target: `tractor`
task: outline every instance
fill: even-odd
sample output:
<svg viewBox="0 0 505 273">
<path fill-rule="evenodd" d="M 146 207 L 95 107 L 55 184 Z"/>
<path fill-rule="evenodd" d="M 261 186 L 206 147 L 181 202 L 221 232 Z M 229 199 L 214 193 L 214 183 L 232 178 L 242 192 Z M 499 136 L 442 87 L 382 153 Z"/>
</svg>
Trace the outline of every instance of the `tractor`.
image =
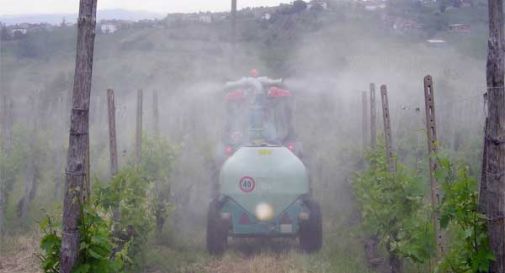
<svg viewBox="0 0 505 273">
<path fill-rule="evenodd" d="M 274 80 L 256 75 L 225 84 L 226 119 L 222 145 L 221 159 L 218 164 L 219 170 L 216 175 L 213 197 L 208 209 L 206 242 L 209 254 L 219 255 L 226 251 L 228 238 L 298 238 L 301 250 L 307 253 L 318 251 L 322 245 L 322 217 L 319 204 L 313 199 L 308 170 L 303 161 L 302 145 L 296 138 L 292 122 L 293 94 L 283 87 L 282 80 Z"/>
</svg>

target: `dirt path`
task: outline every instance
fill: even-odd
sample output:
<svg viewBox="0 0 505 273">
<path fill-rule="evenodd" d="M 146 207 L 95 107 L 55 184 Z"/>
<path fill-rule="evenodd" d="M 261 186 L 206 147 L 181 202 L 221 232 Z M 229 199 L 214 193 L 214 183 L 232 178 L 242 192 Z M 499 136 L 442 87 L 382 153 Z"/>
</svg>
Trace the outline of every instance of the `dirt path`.
<svg viewBox="0 0 505 273">
<path fill-rule="evenodd" d="M 256 240 L 246 241 L 242 240 L 239 242 L 232 242 L 229 250 L 223 257 L 210 260 L 206 268 L 206 272 L 212 273 L 297 273 L 314 272 L 314 264 L 312 261 L 317 257 L 300 253 L 295 242 L 288 240 L 271 241 L 267 240 Z M 326 272 L 321 268 L 322 270 L 317 270 L 317 272 Z M 328 265 L 320 264 L 322 268 Z"/>
<path fill-rule="evenodd" d="M 175 249 L 157 245 L 152 248 L 147 254 L 150 259 L 146 272 L 153 273 L 331 273 L 373 273 L 365 267 L 361 250 L 350 244 L 346 243 L 346 239 L 338 240 L 332 240 L 340 243 L 327 243 L 319 253 L 309 255 L 301 253 L 295 240 L 248 240 L 243 239 L 236 241 L 231 240 L 228 251 L 221 257 L 212 257 L 199 247 L 195 248 Z M 40 273 L 40 263 L 35 254 L 38 250 L 38 240 L 35 236 L 17 238 L 5 243 L 1 248 L 5 250 L 0 256 L 0 273 Z M 153 256 L 158 256 L 154 261 Z"/>
<path fill-rule="evenodd" d="M 35 254 L 37 250 L 38 245 L 38 241 L 31 237 L 22 237 L 15 240 L 6 242 L 5 243 L 6 245 L 1 247 L 4 249 L 12 249 L 12 250 L 0 253 L 0 273 L 36 273 L 41 272 L 39 268 L 39 261 Z"/>
<path fill-rule="evenodd" d="M 239 258 L 229 255 L 220 259 L 212 260 L 209 264 L 206 269 L 208 273 L 254 273 L 258 272 L 269 273 L 290 273 L 307 272 L 297 266 L 293 255 L 289 254 L 281 254 L 277 255 L 265 254 L 261 254 L 246 258 L 245 258 Z"/>
</svg>

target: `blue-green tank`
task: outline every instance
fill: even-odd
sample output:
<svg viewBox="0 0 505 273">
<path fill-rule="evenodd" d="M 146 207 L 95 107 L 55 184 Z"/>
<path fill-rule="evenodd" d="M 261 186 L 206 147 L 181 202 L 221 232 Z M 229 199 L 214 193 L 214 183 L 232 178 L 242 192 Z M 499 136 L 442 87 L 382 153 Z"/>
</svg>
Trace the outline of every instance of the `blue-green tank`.
<svg viewBox="0 0 505 273">
<path fill-rule="evenodd" d="M 298 215 L 302 209 L 300 197 L 309 193 L 309 181 L 306 168 L 302 161 L 290 150 L 282 145 L 273 147 L 241 147 L 223 165 L 220 174 L 220 194 L 231 199 L 224 207 L 222 211 L 227 211 L 234 216 L 232 232 L 236 234 L 243 234 L 266 233 L 274 235 L 276 233 L 296 233 L 298 229 Z M 281 213 L 291 224 L 289 230 L 281 231 Z M 239 218 L 245 213 L 241 210 L 246 210 L 251 222 L 246 225 L 239 223 Z M 270 223 L 272 227 L 265 227 L 266 223 Z"/>
</svg>

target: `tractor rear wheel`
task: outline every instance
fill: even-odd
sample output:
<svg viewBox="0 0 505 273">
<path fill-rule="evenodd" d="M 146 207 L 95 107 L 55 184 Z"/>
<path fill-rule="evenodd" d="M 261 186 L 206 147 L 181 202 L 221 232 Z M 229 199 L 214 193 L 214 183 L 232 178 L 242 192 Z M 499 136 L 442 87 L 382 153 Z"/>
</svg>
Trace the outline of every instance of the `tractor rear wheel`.
<svg viewBox="0 0 505 273">
<path fill-rule="evenodd" d="M 316 252 L 320 250 L 322 246 L 322 219 L 320 207 L 318 203 L 312 200 L 307 200 L 306 205 L 309 211 L 309 219 L 300 223 L 299 239 L 300 243 L 300 247 L 304 252 L 311 253 Z"/>
<path fill-rule="evenodd" d="M 224 221 L 221 219 L 219 211 L 219 204 L 217 200 L 213 200 L 209 206 L 207 222 L 207 232 L 206 236 L 207 242 L 207 248 L 208 252 L 212 255 L 219 255 L 223 254 L 226 249 L 227 245 L 228 233 L 228 228 Z"/>
</svg>

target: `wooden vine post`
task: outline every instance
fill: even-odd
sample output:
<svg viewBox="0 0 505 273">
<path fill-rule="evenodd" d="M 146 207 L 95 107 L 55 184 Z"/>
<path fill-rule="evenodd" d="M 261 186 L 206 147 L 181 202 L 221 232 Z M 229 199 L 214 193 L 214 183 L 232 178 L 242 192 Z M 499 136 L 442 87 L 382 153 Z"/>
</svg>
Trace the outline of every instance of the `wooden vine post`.
<svg viewBox="0 0 505 273">
<path fill-rule="evenodd" d="M 113 89 L 108 89 L 107 92 L 108 114 L 109 138 L 110 161 L 111 175 L 113 178 L 117 174 L 118 170 L 118 158 L 117 149 L 116 126 L 116 113 L 114 93 Z"/>
<path fill-rule="evenodd" d="M 29 208 L 36 194 L 37 190 L 37 184 L 39 179 L 39 175 L 37 157 L 38 155 L 35 148 L 36 146 L 36 135 L 38 124 L 38 118 L 32 118 L 31 121 L 27 121 L 27 124 L 31 122 L 30 127 L 29 135 L 30 134 L 28 146 L 28 151 L 31 155 L 27 161 L 26 161 L 24 174 L 24 192 L 21 198 L 18 203 L 18 216 L 25 225 L 28 221 L 28 214 Z M 37 104 L 38 99 L 33 97 L 35 96 L 30 95 L 28 99 L 28 105 L 33 109 L 38 109 Z"/>
<path fill-rule="evenodd" d="M 436 127 L 435 105 L 434 96 L 434 90 L 432 77 L 429 75 L 424 78 L 425 109 L 426 115 L 426 126 L 428 147 L 429 165 L 429 175 L 431 190 L 431 203 L 433 212 L 432 215 L 432 220 L 436 238 L 437 250 L 437 256 L 440 257 L 444 253 L 442 236 L 440 228 L 438 207 L 440 203 L 440 197 L 439 186 L 434 175 L 437 169 L 437 161 L 435 157 L 438 151 L 438 143 Z"/>
<path fill-rule="evenodd" d="M 376 146 L 376 105 L 375 84 L 370 82 L 369 90 L 370 112 L 370 145 L 373 150 Z M 370 266 L 376 266 L 377 257 L 379 256 L 378 252 L 377 247 L 379 243 L 379 240 L 377 236 L 372 236 L 367 239 L 365 246 L 366 255 L 368 262 Z M 366 111 L 364 109 L 363 114 L 365 115 Z M 364 135 L 366 133 L 364 129 Z M 365 97 L 363 100 L 366 101 Z M 366 91 L 364 95 L 366 96 Z M 364 141 L 366 141 L 364 137 Z"/>
<path fill-rule="evenodd" d="M 82 204 L 84 202 L 86 177 L 88 176 L 87 159 L 89 148 L 89 108 L 92 78 L 93 58 L 96 23 L 96 16 L 97 0 L 80 0 L 76 54 L 76 60 L 73 91 L 68 154 L 66 172 L 65 192 L 63 210 L 63 226 L 60 263 L 60 273 L 71 273 L 77 261 L 80 247 L 80 237 L 78 225 L 81 218 Z"/>
<path fill-rule="evenodd" d="M 371 145 L 372 149 L 374 149 L 376 145 L 376 119 L 377 121 L 376 115 L 377 111 L 376 110 L 376 101 L 375 88 L 375 84 L 371 82 L 370 87 L 370 125 Z"/>
<path fill-rule="evenodd" d="M 138 95 L 137 102 L 137 112 L 136 133 L 136 150 L 135 148 L 136 156 L 136 164 L 140 164 L 141 160 L 142 148 L 142 122 L 143 116 L 142 118 L 143 112 L 143 90 L 139 89 L 137 95 Z"/>
<path fill-rule="evenodd" d="M 234 45 L 236 41 L 236 35 L 237 27 L 236 29 L 237 15 L 237 0 L 232 0 L 231 3 L 231 27 L 232 41 Z"/>
<path fill-rule="evenodd" d="M 382 106 L 384 125 L 385 145 L 387 156 L 389 171 L 393 173 L 395 172 L 396 168 L 393 155 L 392 144 L 392 134 L 390 116 L 388 99 L 387 86 L 382 84 L 381 89 L 381 96 Z"/>
<path fill-rule="evenodd" d="M 7 94 L 3 94 L 2 99 L 2 103 L 0 112 L 1 116 L 0 122 L 1 122 L 1 134 L 3 148 L 5 152 L 9 153 L 12 145 L 12 128 L 13 119 L 12 121 L 13 109 L 13 103 L 11 99 Z"/>
<path fill-rule="evenodd" d="M 485 192 L 481 193 L 483 200 L 480 201 L 488 219 L 488 231 L 490 242 L 490 246 L 495 256 L 495 260 L 491 263 L 490 272 L 495 273 L 505 273 L 505 174 L 505 95 L 504 85 L 505 81 L 504 76 L 505 71 L 504 58 L 504 25 L 503 0 L 488 0 L 489 16 L 489 31 L 487 69 L 487 95 L 488 109 L 487 122 L 484 140 L 485 142 L 485 158 L 483 158 L 485 165 L 485 175 L 483 180 Z"/>
<path fill-rule="evenodd" d="M 393 153 L 392 142 L 392 134 L 390 114 L 389 107 L 387 87 L 386 85 L 382 85 L 380 90 L 382 106 L 382 110 L 384 123 L 385 147 L 387 156 L 388 170 L 392 175 L 391 179 L 395 179 L 396 168 L 396 164 Z M 399 256 L 393 253 L 390 245 L 386 247 L 390 255 L 389 258 L 389 263 L 391 267 L 391 273 L 399 273 L 403 272 L 403 265 L 402 261 Z"/>
<path fill-rule="evenodd" d="M 362 92 L 362 141 L 363 151 L 366 151 L 368 144 L 368 111 L 367 94 L 366 92 Z"/>
<path fill-rule="evenodd" d="M 232 48 L 230 58 L 231 58 L 232 68 L 235 69 L 235 61 L 236 63 L 235 57 L 236 53 L 237 33 L 237 0 L 231 0 L 231 40 Z"/>
<path fill-rule="evenodd" d="M 10 152 L 12 135 L 11 133 L 12 115 L 13 106 L 12 102 L 7 94 L 3 94 L 1 100 L 0 119 L 1 127 L 0 144 L 1 153 L 4 153 L 4 156 L 8 156 Z M 0 240 L 4 234 L 4 223 L 6 207 L 7 203 L 6 196 L 6 188 L 4 176 L 4 169 L 0 167 Z"/>
<path fill-rule="evenodd" d="M 156 137 L 159 137 L 160 132 L 159 127 L 159 111 L 158 94 L 157 90 L 154 90 L 153 95 L 153 119 L 154 133 Z"/>
</svg>

